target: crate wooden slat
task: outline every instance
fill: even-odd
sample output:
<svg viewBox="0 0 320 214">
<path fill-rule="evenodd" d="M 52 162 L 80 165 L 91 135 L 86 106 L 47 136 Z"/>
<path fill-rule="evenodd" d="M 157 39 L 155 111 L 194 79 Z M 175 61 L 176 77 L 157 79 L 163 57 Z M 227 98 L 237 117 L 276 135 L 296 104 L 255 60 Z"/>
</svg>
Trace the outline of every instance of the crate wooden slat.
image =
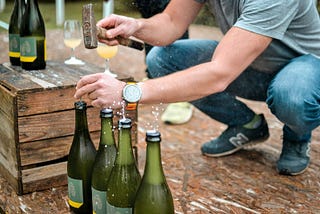
<svg viewBox="0 0 320 214">
<path fill-rule="evenodd" d="M 75 85 L 81 76 L 93 73 L 102 72 L 103 68 L 98 67 L 91 64 L 87 64 L 83 66 L 68 66 L 60 62 L 47 61 L 47 69 L 36 71 L 27 71 L 23 70 L 19 67 L 11 66 L 7 63 L 0 65 L 0 119 L 1 123 L 0 130 L 0 171 L 14 188 L 18 194 L 22 194 L 61 185 L 66 184 L 66 161 L 73 137 L 74 129 L 74 102 L 76 101 L 73 97 L 75 90 Z M 89 106 L 87 111 L 89 128 L 93 140 L 96 146 L 99 142 L 100 130 L 100 124 L 99 109 L 95 108 Z M 137 118 L 137 111 L 125 112 L 135 122 Z M 136 122 L 133 125 L 133 144 L 137 143 L 136 136 Z M 130 77 L 119 74 L 119 79 L 126 80 L 134 80 Z M 115 115 L 115 125 L 120 116 Z"/>
</svg>

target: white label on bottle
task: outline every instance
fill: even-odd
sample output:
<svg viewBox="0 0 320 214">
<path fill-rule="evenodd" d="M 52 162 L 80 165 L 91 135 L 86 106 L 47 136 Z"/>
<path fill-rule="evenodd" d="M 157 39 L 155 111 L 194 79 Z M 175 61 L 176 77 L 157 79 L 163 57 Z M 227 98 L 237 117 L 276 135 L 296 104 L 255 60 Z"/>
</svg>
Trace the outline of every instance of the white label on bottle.
<svg viewBox="0 0 320 214">
<path fill-rule="evenodd" d="M 70 178 L 68 175 L 68 187 L 69 205 L 73 207 L 78 208 L 83 204 L 83 189 L 82 180 L 78 179 L 76 179 Z"/>
<path fill-rule="evenodd" d="M 131 208 L 124 208 L 116 207 L 108 203 L 108 200 L 107 203 L 107 213 L 120 214 L 131 214 L 133 213 L 133 209 Z"/>
<path fill-rule="evenodd" d="M 14 57 L 19 58 L 20 56 L 20 38 L 19 34 L 9 34 L 9 55 L 10 57 Z"/>
<path fill-rule="evenodd" d="M 93 212 L 97 214 L 105 214 L 106 212 L 106 202 L 107 198 L 106 195 L 106 191 L 102 191 L 96 190 L 96 189 L 92 187 L 92 198 Z"/>
<path fill-rule="evenodd" d="M 21 37 L 20 40 L 20 47 L 21 61 L 26 62 L 33 62 L 37 57 L 37 41 L 35 37 Z"/>
</svg>

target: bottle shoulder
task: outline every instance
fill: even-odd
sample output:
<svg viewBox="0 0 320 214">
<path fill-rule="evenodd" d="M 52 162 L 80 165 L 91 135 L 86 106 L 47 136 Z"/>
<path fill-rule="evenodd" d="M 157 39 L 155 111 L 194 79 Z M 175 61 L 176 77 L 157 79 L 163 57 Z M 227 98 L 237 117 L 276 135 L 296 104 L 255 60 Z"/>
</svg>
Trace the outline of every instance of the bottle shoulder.
<svg viewBox="0 0 320 214">
<path fill-rule="evenodd" d="M 21 36 L 45 36 L 45 24 L 42 16 L 40 12 L 40 10 L 38 10 L 35 8 L 32 7 L 27 10 L 26 10 L 21 22 L 21 26 L 20 31 Z"/>
</svg>

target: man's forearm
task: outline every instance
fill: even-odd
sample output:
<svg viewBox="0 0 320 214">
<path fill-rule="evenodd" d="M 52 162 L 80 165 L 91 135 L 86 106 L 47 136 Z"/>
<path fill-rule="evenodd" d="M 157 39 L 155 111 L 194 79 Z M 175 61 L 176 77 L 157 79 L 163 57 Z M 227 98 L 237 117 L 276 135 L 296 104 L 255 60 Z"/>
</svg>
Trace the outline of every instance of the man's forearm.
<svg viewBox="0 0 320 214">
<path fill-rule="evenodd" d="M 163 46 L 168 45 L 175 41 L 176 40 L 181 37 L 181 36 L 185 31 L 181 32 L 177 31 L 177 29 L 174 25 L 170 20 L 170 17 L 166 14 L 162 13 L 154 16 L 148 19 L 138 19 L 139 30 L 133 35 L 136 37 L 144 41 L 149 44 L 153 45 L 154 46 Z"/>
</svg>

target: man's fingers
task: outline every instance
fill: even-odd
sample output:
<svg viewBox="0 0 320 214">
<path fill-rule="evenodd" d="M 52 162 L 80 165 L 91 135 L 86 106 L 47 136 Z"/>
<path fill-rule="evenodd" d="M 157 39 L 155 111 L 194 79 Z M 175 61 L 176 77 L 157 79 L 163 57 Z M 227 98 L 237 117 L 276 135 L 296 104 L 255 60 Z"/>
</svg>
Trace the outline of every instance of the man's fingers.
<svg viewBox="0 0 320 214">
<path fill-rule="evenodd" d="M 101 99 L 96 99 L 92 101 L 91 104 L 93 106 L 99 108 L 103 108 L 102 103 L 100 100 Z"/>
<path fill-rule="evenodd" d="M 100 73 L 96 73 L 98 74 L 87 75 L 83 77 L 81 77 L 76 86 L 76 89 L 78 89 L 86 85 L 91 84 L 97 81 L 100 75 Z"/>
<path fill-rule="evenodd" d="M 76 92 L 74 96 L 74 97 L 78 99 L 84 95 L 90 93 L 95 90 L 95 86 L 92 84 L 94 83 L 99 79 L 100 73 L 98 73 L 96 74 L 88 75 L 81 78 L 78 82 L 76 86 Z"/>
<path fill-rule="evenodd" d="M 89 95 L 93 93 L 96 89 L 96 86 L 93 84 L 88 84 L 90 85 L 86 85 L 77 90 L 74 96 L 77 100 L 78 99 L 82 97 L 87 94 Z M 91 99 L 90 96 L 89 98 Z"/>
<path fill-rule="evenodd" d="M 98 98 L 94 100 L 91 102 L 92 107 L 93 106 L 101 109 L 104 108 L 111 108 L 113 107 L 109 105 L 104 101 L 102 100 L 104 99 Z"/>
</svg>

